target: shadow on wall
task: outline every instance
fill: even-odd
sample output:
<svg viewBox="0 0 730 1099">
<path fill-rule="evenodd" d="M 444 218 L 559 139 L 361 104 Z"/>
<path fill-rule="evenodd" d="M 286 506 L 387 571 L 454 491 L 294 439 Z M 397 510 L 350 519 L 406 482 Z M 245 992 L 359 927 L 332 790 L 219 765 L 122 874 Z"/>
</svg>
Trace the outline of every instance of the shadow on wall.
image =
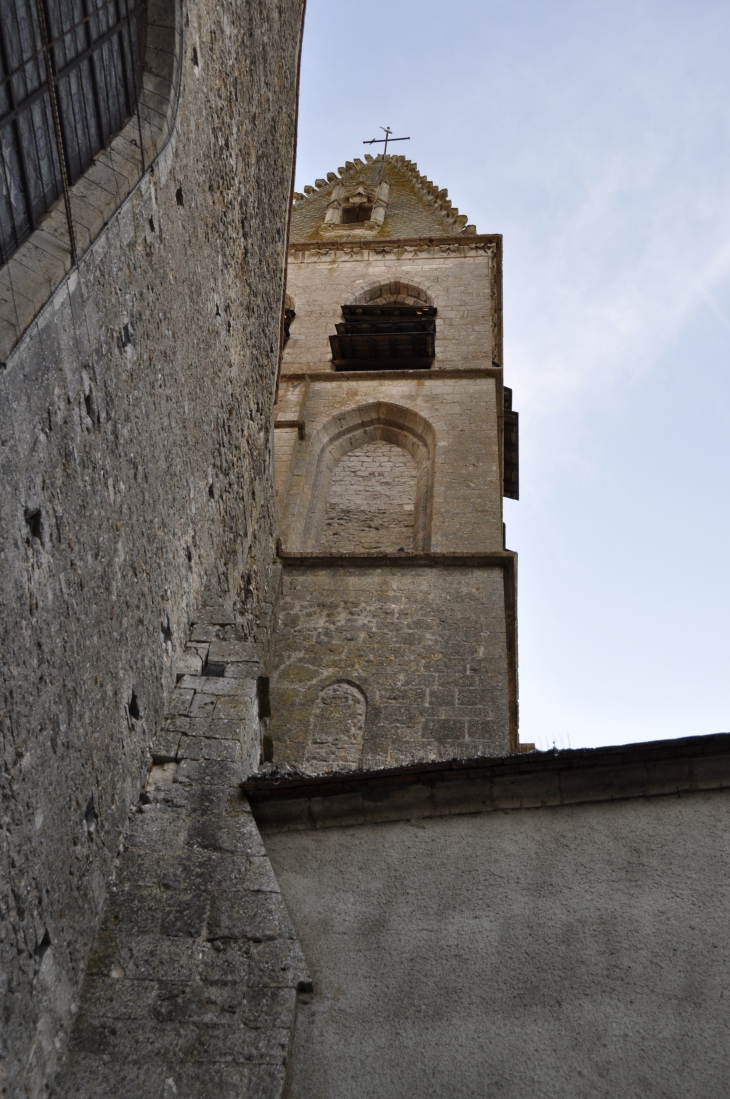
<svg viewBox="0 0 730 1099">
<path fill-rule="evenodd" d="M 413 306 L 426 305 L 431 306 L 435 304 L 430 294 L 424 289 L 414 284 L 408 283 L 402 280 L 392 280 L 386 283 L 379 281 L 360 289 L 349 298 L 345 304 L 350 305 L 378 305 L 399 303 Z"/>
</svg>

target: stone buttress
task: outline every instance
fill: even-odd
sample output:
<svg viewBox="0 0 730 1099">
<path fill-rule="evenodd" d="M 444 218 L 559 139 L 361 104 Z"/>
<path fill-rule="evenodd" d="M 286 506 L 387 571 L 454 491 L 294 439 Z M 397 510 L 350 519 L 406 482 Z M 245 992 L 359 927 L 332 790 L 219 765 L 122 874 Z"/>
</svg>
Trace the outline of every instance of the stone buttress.
<svg viewBox="0 0 730 1099">
<path fill-rule="evenodd" d="M 133 809 L 117 855 L 107 902 L 85 976 L 66 1061 L 56 1085 L 55 1099 L 162 1099 L 208 1097 L 223 1099 L 278 1099 L 283 1089 L 298 993 L 312 987 L 296 937 L 240 780 L 259 765 L 262 675 L 261 648 L 246 642 L 229 608 L 211 600 L 202 606 L 178 667 L 178 682 L 163 726 L 150 748 L 153 764 L 137 806 Z"/>
</svg>

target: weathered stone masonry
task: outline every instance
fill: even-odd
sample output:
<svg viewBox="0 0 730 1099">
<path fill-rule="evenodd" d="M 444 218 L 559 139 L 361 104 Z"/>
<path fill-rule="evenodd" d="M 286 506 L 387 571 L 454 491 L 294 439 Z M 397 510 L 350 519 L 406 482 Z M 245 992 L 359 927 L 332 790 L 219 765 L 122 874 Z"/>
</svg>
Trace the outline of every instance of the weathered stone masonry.
<svg viewBox="0 0 730 1099">
<path fill-rule="evenodd" d="M 305 770 L 318 700 L 335 682 L 354 682 L 368 701 L 360 765 L 370 769 L 420 759 L 467 758 L 484 753 L 499 754 L 505 745 L 510 691 L 503 567 L 511 568 L 513 557 L 467 558 L 410 554 L 399 555 L 398 561 L 374 554 L 358 556 L 284 556 L 283 594 L 279 605 L 272 735 L 277 759 Z"/>
<path fill-rule="evenodd" d="M 226 596 L 243 637 L 250 637 L 273 597 L 274 521 L 272 504 L 270 419 L 276 373 L 294 140 L 296 82 L 302 11 L 300 1 L 169 2 L 151 4 L 146 65 L 169 74 L 169 126 L 141 181 L 114 214 L 83 180 L 88 211 L 79 266 L 58 284 L 59 270 L 54 266 L 22 338 L 12 335 L 0 374 L 0 580 L 2 667 L 2 839 L 0 879 L 2 1022 L 0 1090 L 16 1099 L 45 1095 L 64 1053 L 82 976 L 105 904 L 106 885 L 131 805 L 137 829 L 148 816 L 135 814 L 148 766 L 150 746 L 174 697 L 176 670 L 204 587 Z M 236 766 L 241 776 L 258 747 L 250 745 Z M 164 787 L 174 798 L 183 797 L 183 782 Z M 224 765 L 211 761 L 185 767 L 209 769 Z"/>
<path fill-rule="evenodd" d="M 408 549 L 413 548 L 417 477 L 416 460 L 403 448 L 389 442 L 373 442 L 364 444 L 339 460 L 332 480 L 320 549 L 327 552 L 349 551 L 354 552 Z"/>
<path fill-rule="evenodd" d="M 317 770 L 388 766 L 397 762 L 502 753 L 518 749 L 514 555 L 505 549 L 502 518 L 504 402 L 501 307 L 501 237 L 481 234 L 403 157 L 350 162 L 295 198 L 286 295 L 292 311 L 276 410 L 276 486 L 284 571 L 272 681 L 272 765 Z"/>
<path fill-rule="evenodd" d="M 123 836 L 107 905 L 85 977 L 67 1061 L 55 1092 L 58 1099 L 113 1095 L 117 1099 L 145 1096 L 214 1096 L 218 1099 L 278 1097 L 283 1086 L 298 991 L 311 987 L 303 957 L 239 780 L 258 765 L 260 737 L 257 686 L 263 668 L 228 607 L 207 604 L 198 616 L 180 666 L 188 671 L 180 677 L 163 727 L 150 748 L 154 762 L 141 798 Z"/>
</svg>

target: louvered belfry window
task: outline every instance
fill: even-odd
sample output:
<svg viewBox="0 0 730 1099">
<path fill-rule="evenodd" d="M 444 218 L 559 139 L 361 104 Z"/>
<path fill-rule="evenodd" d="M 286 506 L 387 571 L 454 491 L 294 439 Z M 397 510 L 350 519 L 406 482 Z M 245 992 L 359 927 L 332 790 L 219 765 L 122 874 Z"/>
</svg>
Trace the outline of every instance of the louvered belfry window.
<svg viewBox="0 0 730 1099">
<path fill-rule="evenodd" d="M 436 307 L 423 305 L 416 306 L 399 303 L 389 303 L 378 305 L 342 305 L 343 321 L 336 324 L 336 334 L 329 337 L 334 365 L 337 370 L 429 369 L 435 356 Z"/>
<path fill-rule="evenodd" d="M 145 18 L 145 0 L 0 0 L 0 261 L 4 264 L 61 196 L 65 188 L 77 181 L 100 150 L 107 146 L 135 111 L 141 79 Z"/>
</svg>

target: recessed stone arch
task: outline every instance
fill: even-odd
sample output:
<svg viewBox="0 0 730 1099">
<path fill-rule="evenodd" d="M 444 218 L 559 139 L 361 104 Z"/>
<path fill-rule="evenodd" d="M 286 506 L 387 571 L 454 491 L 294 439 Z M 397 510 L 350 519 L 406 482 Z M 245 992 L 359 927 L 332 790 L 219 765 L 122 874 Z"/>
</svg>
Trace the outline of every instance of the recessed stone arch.
<svg viewBox="0 0 730 1099">
<path fill-rule="evenodd" d="M 416 306 L 421 305 L 433 306 L 435 302 L 427 289 L 401 279 L 392 279 L 387 281 L 380 280 L 365 287 L 361 287 L 352 294 L 344 304 L 349 305 L 380 305 L 397 303 Z"/>
<path fill-rule="evenodd" d="M 385 442 L 407 451 L 416 462 L 416 486 L 414 502 L 412 544 L 404 549 L 422 551 L 429 549 L 430 540 L 432 492 L 435 445 L 435 431 L 430 423 L 413 410 L 387 402 L 372 402 L 338 414 L 322 426 L 313 438 L 308 465 L 313 486 L 302 539 L 304 551 L 316 552 L 321 546 L 334 471 L 342 458 L 368 443 Z"/>
<path fill-rule="evenodd" d="M 304 764 L 307 771 L 324 772 L 353 770 L 362 767 L 363 744 L 367 710 L 367 699 L 363 690 L 356 684 L 348 680 L 340 679 L 330 683 L 321 690 L 314 702 L 310 716 L 309 733 Z"/>
</svg>

